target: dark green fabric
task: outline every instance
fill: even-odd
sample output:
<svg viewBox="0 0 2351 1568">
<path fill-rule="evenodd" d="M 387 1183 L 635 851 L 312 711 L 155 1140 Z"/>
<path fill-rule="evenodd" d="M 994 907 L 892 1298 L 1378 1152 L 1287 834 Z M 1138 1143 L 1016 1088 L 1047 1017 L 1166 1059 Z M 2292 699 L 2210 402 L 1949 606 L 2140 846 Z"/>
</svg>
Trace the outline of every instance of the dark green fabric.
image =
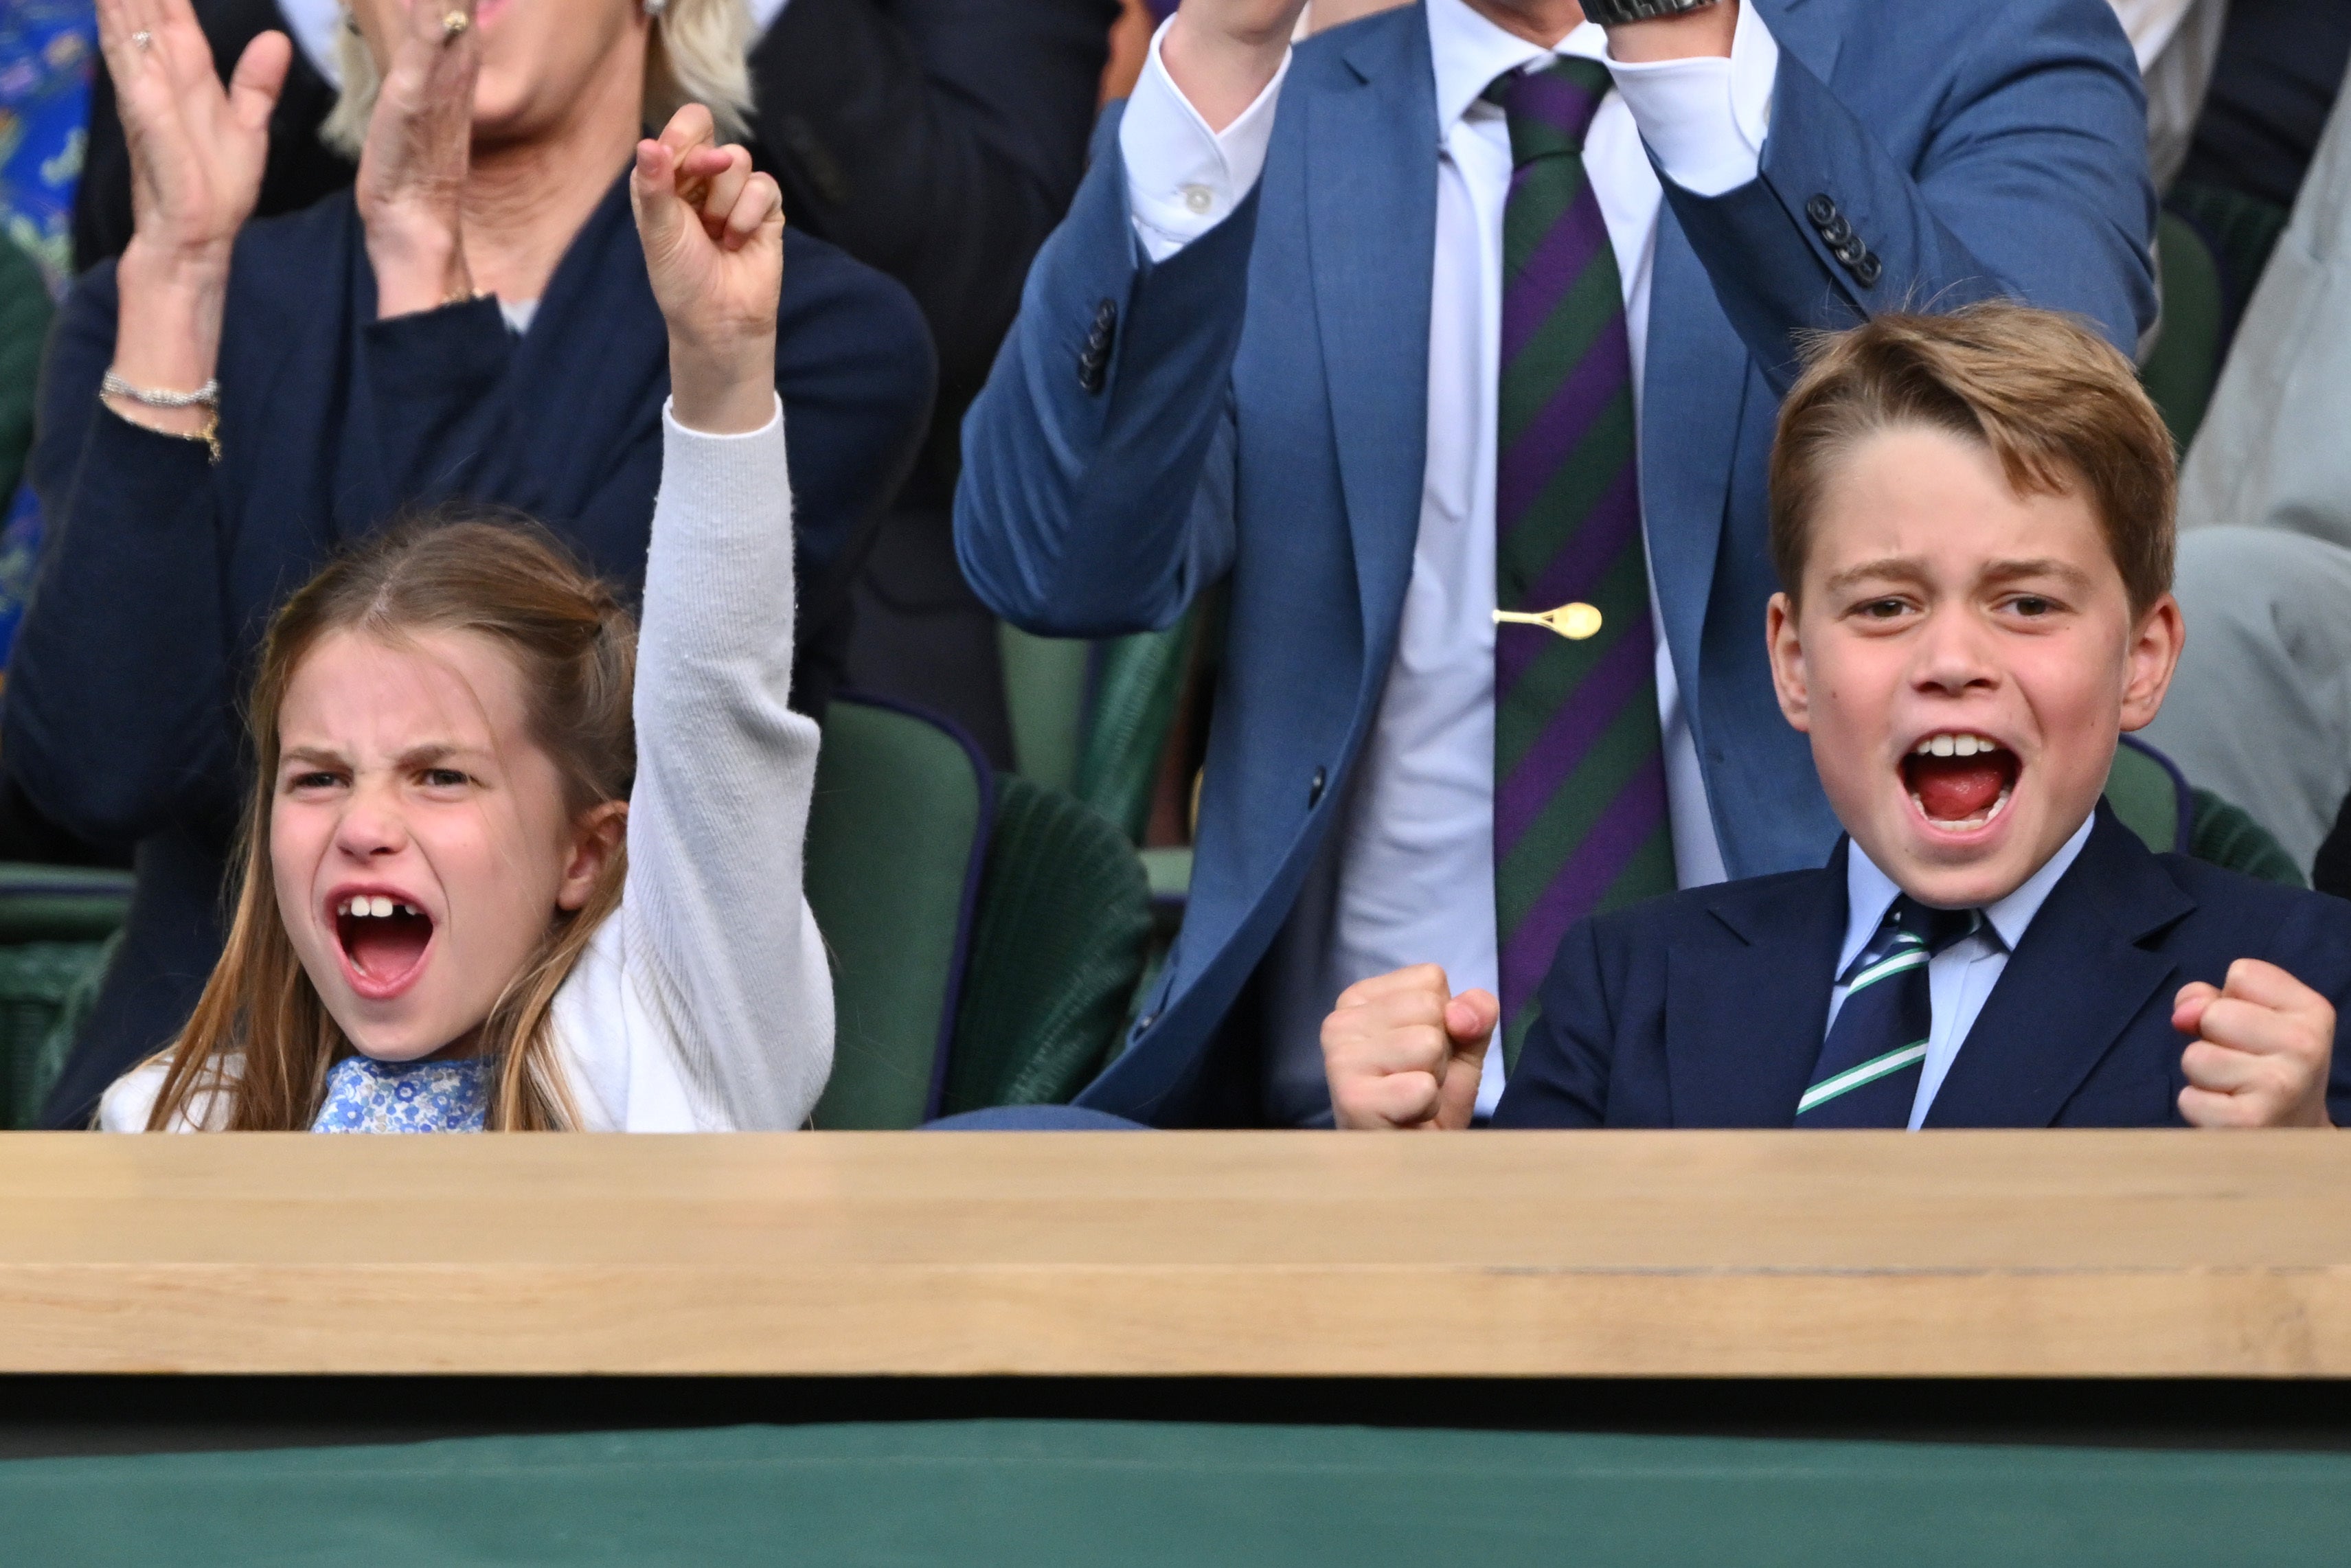
<svg viewBox="0 0 2351 1568">
<path fill-rule="evenodd" d="M 16 243 L 0 235 L 0 511 L 5 510 L 21 476 L 32 438 L 38 366 L 54 306 L 42 276 L 31 259 Z"/>
<path fill-rule="evenodd" d="M 2179 451 L 2186 452 L 2205 413 L 2220 369 L 2224 336 L 2225 298 L 2220 265 L 2197 229 L 2176 213 L 2166 210 L 2159 214 L 2157 238 L 2162 292 L 2161 325 L 2158 338 L 2140 373 L 2145 389 L 2162 413 Z"/>
<path fill-rule="evenodd" d="M 114 944 L 111 940 L 94 942 L 29 942 L 0 946 L 0 1128 L 17 1130 L 35 1126 L 42 1103 L 69 1053 L 72 1040 L 87 1016 Z"/>
<path fill-rule="evenodd" d="M 129 873 L 0 862 L 0 1129 L 30 1127 L 88 1013 L 128 907 L 132 880 Z"/>
<path fill-rule="evenodd" d="M 2194 858 L 2266 881 L 2296 887 L 2308 886 L 2305 876 L 2279 841 L 2245 811 L 2206 789 L 2192 789 L 2194 811 L 2189 853 Z"/>
<path fill-rule="evenodd" d="M 1196 613 L 1188 612 L 1170 629 L 1114 639 L 1101 644 L 1094 674 L 1094 688 L 1079 755 L 1073 793 L 1121 828 L 1132 843 L 1141 843 L 1148 828 L 1154 793 L 1167 737 L 1182 695 Z"/>
<path fill-rule="evenodd" d="M 966 897 L 975 848 L 986 828 L 986 799 L 975 758 L 952 734 L 921 717 L 836 696 L 828 710 L 809 830 L 805 892 L 832 958 L 836 1022 L 833 1074 L 811 1120 L 829 1129 L 904 1129 L 925 1120 L 964 941 Z"/>
<path fill-rule="evenodd" d="M 2195 225 L 2211 240 L 2228 295 L 2231 321 L 2241 317 L 2290 218 L 2288 210 L 2269 201 L 2224 187 L 2181 181 L 2166 196 L 2166 205 Z"/>
<path fill-rule="evenodd" d="M 316 1563 L 454 1568 L 492 1564 L 890 1565 L 1356 1568 L 1392 1563 L 1516 1568 L 1816 1568 L 1888 1563 L 1907 1568 L 2333 1568 L 2351 1538 L 2351 1455 L 1877 1444 L 1398 1429 L 977 1421 L 760 1427 L 445 1441 L 404 1447 L 29 1461 L 0 1465 L 0 1537 L 13 1563 L 240 1568 Z"/>
<path fill-rule="evenodd" d="M 1122 1029 L 1142 967 L 1150 923 L 1150 892 L 1143 866 L 1121 831 L 1100 813 L 1061 792 L 1012 775 L 998 775 L 997 810 L 971 941 L 943 1110 L 948 1114 L 996 1105 L 1066 1103 L 1101 1069 Z"/>
</svg>

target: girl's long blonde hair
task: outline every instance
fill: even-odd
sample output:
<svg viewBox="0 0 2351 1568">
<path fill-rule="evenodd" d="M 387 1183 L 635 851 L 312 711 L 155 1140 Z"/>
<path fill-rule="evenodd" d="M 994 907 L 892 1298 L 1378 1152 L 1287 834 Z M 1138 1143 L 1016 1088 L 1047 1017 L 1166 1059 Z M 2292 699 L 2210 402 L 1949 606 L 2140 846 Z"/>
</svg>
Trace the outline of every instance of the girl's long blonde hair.
<svg viewBox="0 0 2351 1568">
<path fill-rule="evenodd" d="M 241 879 L 225 950 L 184 1030 L 166 1053 L 168 1070 L 148 1125 L 162 1131 L 180 1119 L 223 1130 L 307 1130 L 322 1103 L 330 1065 L 353 1051 L 301 967 L 277 906 L 270 849 L 272 807 L 279 763 L 279 716 L 290 682 L 305 656 L 329 632 L 351 630 L 395 642 L 421 632 L 465 631 L 491 639 L 517 662 L 531 738 L 556 762 L 570 814 L 628 798 L 635 769 L 632 703 L 636 624 L 611 590 L 581 569 L 550 535 L 528 520 L 476 509 L 444 511 L 396 527 L 338 558 L 277 611 L 262 650 L 248 713 L 256 772 L 242 831 Z M 619 904 L 626 862 L 624 844 L 610 859 L 583 908 L 555 919 L 530 959 L 505 989 L 482 1029 L 482 1053 L 495 1067 L 487 1124 L 497 1131 L 565 1129 L 576 1120 L 555 1055 L 549 1019 L 552 999 L 600 925 Z"/>
</svg>

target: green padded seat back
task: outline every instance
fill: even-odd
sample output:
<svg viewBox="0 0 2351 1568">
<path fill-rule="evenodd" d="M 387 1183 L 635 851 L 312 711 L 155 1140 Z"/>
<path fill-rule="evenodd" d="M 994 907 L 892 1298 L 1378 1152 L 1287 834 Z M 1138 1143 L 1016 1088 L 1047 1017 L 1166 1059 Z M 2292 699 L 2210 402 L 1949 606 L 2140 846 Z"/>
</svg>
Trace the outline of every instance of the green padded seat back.
<svg viewBox="0 0 2351 1568">
<path fill-rule="evenodd" d="M 1092 644 L 1085 640 L 1040 637 L 999 622 L 998 644 L 1016 769 L 1022 777 L 1056 789 L 1070 790 L 1074 784 L 1085 713 Z"/>
<path fill-rule="evenodd" d="M 2225 294 L 2219 263 L 2198 230 L 2177 214 L 2167 209 L 2159 214 L 2157 239 L 2162 292 L 2161 320 L 2158 340 L 2139 374 L 2146 390 L 2163 415 L 2179 451 L 2186 451 L 2204 416 L 2220 371 L 2225 334 Z"/>
<path fill-rule="evenodd" d="M 1101 644 L 1095 662 L 1093 689 L 1071 792 L 1118 826 L 1132 843 L 1141 843 L 1147 829 L 1162 758 L 1182 695 L 1196 613 L 1190 612 L 1169 629 L 1113 639 Z"/>
<path fill-rule="evenodd" d="M 942 1110 L 950 1114 L 995 1105 L 1066 1103 L 1101 1070 L 1118 1040 L 1142 970 L 1151 922 L 1150 891 L 1143 866 L 1119 828 L 1076 798 L 1008 774 L 998 779 L 998 812 L 987 854 Z"/>
<path fill-rule="evenodd" d="M 2194 818 L 2188 853 L 2197 859 L 2262 880 L 2295 887 L 2307 887 L 2308 880 L 2281 842 L 2242 809 L 2205 789 L 2193 789 Z"/>
<path fill-rule="evenodd" d="M 130 873 L 0 862 L 0 1129 L 31 1127 L 92 1005 L 129 906 L 132 880 Z"/>
<path fill-rule="evenodd" d="M 2245 811 L 2206 789 L 2193 788 L 2168 758 L 2148 744 L 2126 735 L 2122 737 L 2104 795 L 2116 817 L 2158 852 L 2177 852 L 2250 876 L 2291 886 L 2307 886 L 2307 880 L 2280 842 Z"/>
<path fill-rule="evenodd" d="M 2233 332 L 2292 215 L 2287 209 L 2267 200 L 2221 186 L 2181 181 L 2165 197 L 2165 206 L 2189 221 L 2208 240 L 2218 265 L 2224 292 L 2223 348 Z"/>
<path fill-rule="evenodd" d="M 819 1129 L 912 1128 L 935 1113 L 940 1075 L 956 1011 L 971 914 L 994 803 L 990 774 L 970 743 L 943 722 L 914 711 L 849 696 L 835 696 L 827 712 L 809 832 L 805 891 L 831 956 L 836 1014 L 833 1073 L 810 1121 Z"/>
<path fill-rule="evenodd" d="M 2183 852 L 2187 848 L 2191 818 L 2186 782 L 2168 759 L 2150 747 L 2127 735 L 2121 737 L 2105 790 L 2105 801 L 2118 819 L 2157 853 Z"/>
</svg>

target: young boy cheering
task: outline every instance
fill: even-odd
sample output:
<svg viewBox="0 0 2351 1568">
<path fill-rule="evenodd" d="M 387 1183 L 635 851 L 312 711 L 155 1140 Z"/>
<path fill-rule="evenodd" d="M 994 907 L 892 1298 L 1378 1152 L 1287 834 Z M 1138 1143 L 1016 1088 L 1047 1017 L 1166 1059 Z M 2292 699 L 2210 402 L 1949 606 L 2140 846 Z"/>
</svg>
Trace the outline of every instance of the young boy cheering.
<svg viewBox="0 0 2351 1568">
<path fill-rule="evenodd" d="M 1948 316 L 1887 315 L 1821 343 L 1783 406 L 1771 470 L 1771 542 L 1782 583 L 1766 628 L 1779 703 L 1802 733 L 1847 838 L 1823 869 L 1688 891 L 1585 922 L 1563 938 L 1493 1123 L 1499 1126 L 2325 1126 L 2351 1113 L 2351 1077 L 2335 1068 L 2339 1005 L 2351 996 L 2351 903 L 2268 884 L 2146 847 L 2100 803 L 2118 736 L 2155 717 L 2183 641 L 2172 596 L 2174 462 L 2169 434 L 2120 354 L 2069 318 L 1991 303 Z M 1483 989 L 1451 995 L 1441 969 L 1422 965 L 1351 987 L 1322 1027 L 1324 1061 L 1340 1127 L 1467 1127 L 1498 1003 Z"/>
</svg>

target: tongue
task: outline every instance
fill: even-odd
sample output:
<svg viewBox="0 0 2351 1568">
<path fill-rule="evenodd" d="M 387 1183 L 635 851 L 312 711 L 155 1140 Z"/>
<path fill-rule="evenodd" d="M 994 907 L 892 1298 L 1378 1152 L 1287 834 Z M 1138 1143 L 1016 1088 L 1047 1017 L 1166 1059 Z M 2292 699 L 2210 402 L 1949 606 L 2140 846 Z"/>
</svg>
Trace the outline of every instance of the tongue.
<svg viewBox="0 0 2351 1568">
<path fill-rule="evenodd" d="M 2005 782 L 2005 770 L 1991 753 L 1968 758 L 1926 756 L 1914 759 L 1911 766 L 1911 783 L 1928 818 L 1939 821 L 1964 821 L 1983 814 L 1995 803 Z"/>
<path fill-rule="evenodd" d="M 350 921 L 347 948 L 356 967 L 370 976 L 385 978 L 403 974 L 417 963 L 431 937 L 431 922 L 416 916 L 397 915 L 391 917 Z"/>
</svg>

